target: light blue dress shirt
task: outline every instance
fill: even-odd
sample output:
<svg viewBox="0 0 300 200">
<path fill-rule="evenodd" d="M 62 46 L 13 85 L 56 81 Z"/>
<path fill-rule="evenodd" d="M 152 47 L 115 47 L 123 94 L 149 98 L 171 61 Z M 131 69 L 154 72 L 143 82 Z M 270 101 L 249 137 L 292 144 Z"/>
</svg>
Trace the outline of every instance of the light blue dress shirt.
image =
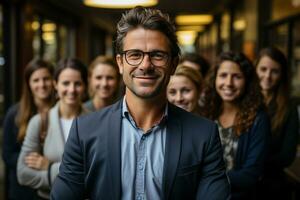
<svg viewBox="0 0 300 200">
<path fill-rule="evenodd" d="M 122 106 L 122 124 L 121 147 L 121 176 L 122 196 L 122 200 L 158 200 L 162 198 L 162 189 L 163 171 L 165 151 L 166 131 L 166 125 L 168 106 L 166 106 L 164 115 L 158 124 L 155 125 L 149 130 L 146 133 L 136 125 L 127 108 L 125 97 Z"/>
</svg>

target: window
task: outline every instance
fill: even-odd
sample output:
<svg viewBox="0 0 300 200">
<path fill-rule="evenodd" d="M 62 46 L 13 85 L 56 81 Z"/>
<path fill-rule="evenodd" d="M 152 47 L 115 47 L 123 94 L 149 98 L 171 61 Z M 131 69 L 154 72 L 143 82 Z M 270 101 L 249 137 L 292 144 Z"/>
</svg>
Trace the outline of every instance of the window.
<svg viewBox="0 0 300 200">
<path fill-rule="evenodd" d="M 44 19 L 41 17 L 36 16 L 32 23 L 33 35 L 33 39 L 32 44 L 34 57 L 40 57 L 46 60 L 54 63 L 58 61 L 59 59 L 75 55 L 75 39 L 74 32 L 71 28 L 48 19 Z"/>
<path fill-rule="evenodd" d="M 288 28 L 289 28 L 287 23 L 285 24 L 280 25 L 270 28 L 268 33 L 269 44 L 271 44 L 277 47 L 278 48 L 287 56 L 288 50 Z"/>
</svg>

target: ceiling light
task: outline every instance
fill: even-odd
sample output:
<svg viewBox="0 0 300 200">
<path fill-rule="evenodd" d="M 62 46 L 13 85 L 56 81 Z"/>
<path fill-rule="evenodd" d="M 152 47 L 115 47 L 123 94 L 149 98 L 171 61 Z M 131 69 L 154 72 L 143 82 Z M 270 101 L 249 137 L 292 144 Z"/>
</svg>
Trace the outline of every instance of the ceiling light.
<svg viewBox="0 0 300 200">
<path fill-rule="evenodd" d="M 107 8 L 117 9 L 132 8 L 136 6 L 142 6 L 147 7 L 156 5 L 158 2 L 158 0 L 84 0 L 84 4 L 88 6 L 94 7 Z"/>
<path fill-rule="evenodd" d="M 194 25 L 190 25 L 192 26 L 178 26 L 177 30 L 180 31 L 191 31 L 202 32 L 204 30 L 204 26 Z"/>
<path fill-rule="evenodd" d="M 40 25 L 41 24 L 37 21 L 33 21 L 31 24 L 32 29 L 35 31 L 39 29 Z"/>
<path fill-rule="evenodd" d="M 46 33 L 43 33 L 42 37 L 44 41 L 48 44 L 53 44 L 55 40 L 55 33 L 48 32 L 44 32 Z"/>
<path fill-rule="evenodd" d="M 183 46 L 195 44 L 194 43 L 197 36 L 197 32 L 195 31 L 177 31 L 176 33 L 179 43 L 179 44 Z"/>
<path fill-rule="evenodd" d="M 176 17 L 175 20 L 178 25 L 203 25 L 211 23 L 213 20 L 213 16 L 211 15 L 180 15 Z"/>
<path fill-rule="evenodd" d="M 45 32 L 52 32 L 56 30 L 56 24 L 52 23 L 46 23 L 42 25 L 42 30 Z"/>
<path fill-rule="evenodd" d="M 241 31 L 245 30 L 246 26 L 246 21 L 244 20 L 236 20 L 236 22 L 235 20 L 233 24 L 234 30 L 238 31 Z"/>
</svg>

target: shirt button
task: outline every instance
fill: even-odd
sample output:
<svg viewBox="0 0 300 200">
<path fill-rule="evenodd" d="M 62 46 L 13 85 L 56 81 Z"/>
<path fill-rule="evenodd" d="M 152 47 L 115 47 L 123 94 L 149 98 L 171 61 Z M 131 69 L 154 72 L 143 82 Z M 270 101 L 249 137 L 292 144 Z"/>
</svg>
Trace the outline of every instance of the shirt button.
<svg viewBox="0 0 300 200">
<path fill-rule="evenodd" d="M 145 140 L 146 137 L 143 135 L 141 138 L 141 140 Z"/>
<path fill-rule="evenodd" d="M 137 165 L 139 166 L 139 170 L 143 170 L 143 165 L 141 164 Z"/>
<path fill-rule="evenodd" d="M 140 195 L 138 195 L 137 198 L 137 200 L 142 200 L 144 198 Z"/>
</svg>

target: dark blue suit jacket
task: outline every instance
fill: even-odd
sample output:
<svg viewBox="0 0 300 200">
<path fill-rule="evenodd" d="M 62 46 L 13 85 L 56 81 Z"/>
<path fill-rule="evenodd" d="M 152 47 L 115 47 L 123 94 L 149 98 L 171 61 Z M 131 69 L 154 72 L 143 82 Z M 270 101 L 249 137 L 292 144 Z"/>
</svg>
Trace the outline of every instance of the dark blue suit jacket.
<svg viewBox="0 0 300 200">
<path fill-rule="evenodd" d="M 244 199 L 242 200 L 251 199 L 255 199 L 255 192 L 256 186 L 258 182 L 263 175 L 263 170 L 265 162 L 266 155 L 268 151 L 270 136 L 270 123 L 268 115 L 264 111 L 260 110 L 257 114 L 252 126 L 249 129 L 249 130 L 241 134 L 239 138 L 237 152 L 236 152 L 234 168 L 228 172 L 228 175 L 230 182 L 232 190 L 232 199 Z"/>
<path fill-rule="evenodd" d="M 23 200 L 34 199 L 36 198 L 36 194 L 35 190 L 29 187 L 20 185 L 17 180 L 16 171 L 17 160 L 21 150 L 21 142 L 18 141 L 17 138 L 19 130 L 18 126 L 16 124 L 16 117 L 18 113 L 19 108 L 19 104 L 16 104 L 9 109 L 5 116 L 3 124 L 3 147 L 2 156 L 4 161 L 6 174 L 6 178 L 5 182 L 6 186 L 7 198 L 11 200 L 14 199 Z"/>
<path fill-rule="evenodd" d="M 87 198 L 94 199 L 99 199 L 120 200 L 122 195 L 121 186 L 121 144 L 120 140 L 121 136 L 121 101 L 100 111 L 78 118 L 74 120 L 68 140 L 66 144 L 60 171 L 51 191 L 51 199 L 70 199 L 74 200 Z M 167 132 L 164 167 L 163 184 L 163 199 L 208 199 L 212 200 L 217 199 L 229 199 L 230 193 L 230 189 L 225 170 L 221 145 L 216 124 L 208 120 L 196 116 L 174 106 L 170 104 L 167 122 Z"/>
</svg>

